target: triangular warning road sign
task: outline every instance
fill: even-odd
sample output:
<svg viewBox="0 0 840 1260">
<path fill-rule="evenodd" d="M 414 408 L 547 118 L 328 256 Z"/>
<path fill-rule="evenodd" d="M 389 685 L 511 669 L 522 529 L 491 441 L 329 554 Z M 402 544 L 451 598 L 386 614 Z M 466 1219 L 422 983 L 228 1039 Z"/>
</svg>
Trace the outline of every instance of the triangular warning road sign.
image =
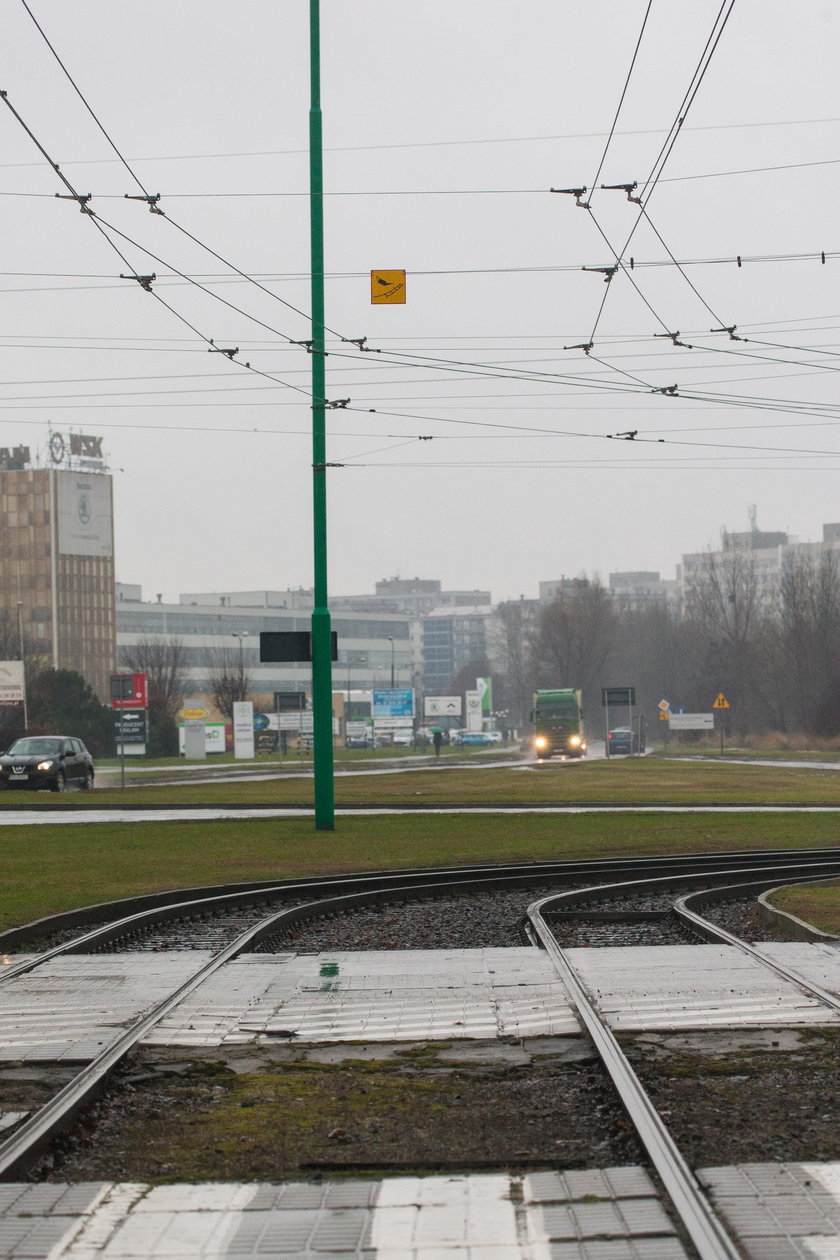
<svg viewBox="0 0 840 1260">
<path fill-rule="evenodd" d="M 713 709 L 727 709 L 731 706 L 723 693 L 720 692 L 713 704 Z"/>
</svg>

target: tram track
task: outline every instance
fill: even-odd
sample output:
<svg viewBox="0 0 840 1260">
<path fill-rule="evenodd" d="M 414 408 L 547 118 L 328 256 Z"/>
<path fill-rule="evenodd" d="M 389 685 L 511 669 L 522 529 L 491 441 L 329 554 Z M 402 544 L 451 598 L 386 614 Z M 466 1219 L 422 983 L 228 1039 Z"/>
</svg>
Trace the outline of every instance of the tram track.
<svg viewBox="0 0 840 1260">
<path fill-rule="evenodd" d="M 170 995 L 119 1035 L 93 1063 L 0 1145 L 0 1180 L 23 1175 L 36 1158 L 101 1093 L 117 1067 L 154 1026 L 228 961 L 269 941 L 275 950 L 288 932 L 328 918 L 339 924 L 352 912 L 456 896 L 473 898 L 516 889 L 527 897 L 531 941 L 545 950 L 556 964 L 584 1027 L 592 1038 L 651 1159 L 701 1257 L 713 1260 L 740 1254 L 709 1211 L 698 1185 L 619 1045 L 554 935 L 564 913 L 618 918 L 649 914 L 648 923 L 672 915 L 697 939 L 716 940 L 740 948 L 837 1012 L 840 1002 L 789 969 L 779 967 L 732 934 L 706 920 L 691 903 L 820 878 L 840 873 L 840 851 L 831 849 L 681 857 L 628 862 L 601 861 L 379 873 L 348 879 L 300 880 L 220 890 L 204 890 L 190 899 L 172 893 L 128 916 L 118 912 L 126 906 L 97 907 L 95 913 L 109 922 L 0 971 L 2 984 L 61 955 L 121 946 L 134 933 L 192 917 L 200 931 L 202 914 L 250 915 L 253 919 Z M 48 923 L 18 930 L 17 944 L 44 938 Z M 8 934 L 0 939 L 0 949 L 10 947 Z M 637 909 L 640 896 L 648 903 L 645 911 Z"/>
</svg>

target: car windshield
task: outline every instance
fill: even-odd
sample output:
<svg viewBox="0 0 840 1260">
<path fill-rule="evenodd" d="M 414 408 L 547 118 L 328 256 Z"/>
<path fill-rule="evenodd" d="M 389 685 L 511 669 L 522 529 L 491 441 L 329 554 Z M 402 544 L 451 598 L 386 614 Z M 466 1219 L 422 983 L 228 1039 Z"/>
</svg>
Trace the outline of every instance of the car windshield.
<svg viewBox="0 0 840 1260">
<path fill-rule="evenodd" d="M 61 750 L 62 741 L 56 738 L 37 737 L 39 738 L 26 738 L 15 741 L 8 750 L 8 755 L 16 756 L 58 756 Z"/>
</svg>

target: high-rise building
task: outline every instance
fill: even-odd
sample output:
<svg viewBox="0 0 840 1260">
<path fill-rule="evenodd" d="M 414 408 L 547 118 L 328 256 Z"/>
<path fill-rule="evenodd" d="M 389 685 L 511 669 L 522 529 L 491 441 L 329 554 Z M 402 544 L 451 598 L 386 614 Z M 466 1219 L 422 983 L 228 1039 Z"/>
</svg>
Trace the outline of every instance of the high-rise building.
<svg viewBox="0 0 840 1260">
<path fill-rule="evenodd" d="M 13 625 L 18 616 L 26 656 L 48 667 L 74 670 L 83 675 L 103 702 L 108 702 L 108 678 L 115 668 L 116 648 L 112 477 L 106 472 L 99 438 L 51 433 L 46 467 L 32 466 L 29 448 L 0 449 L 0 605 Z"/>
</svg>

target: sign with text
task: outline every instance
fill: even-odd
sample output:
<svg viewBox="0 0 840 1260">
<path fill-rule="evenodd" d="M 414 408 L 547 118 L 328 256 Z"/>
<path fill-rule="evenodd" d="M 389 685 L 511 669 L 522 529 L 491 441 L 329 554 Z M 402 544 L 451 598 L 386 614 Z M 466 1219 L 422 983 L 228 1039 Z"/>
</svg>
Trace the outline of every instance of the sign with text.
<svg viewBox="0 0 840 1260">
<path fill-rule="evenodd" d="M 414 692 L 412 688 L 390 688 L 388 689 L 374 689 L 372 695 L 372 713 L 375 718 L 390 718 L 395 717 L 412 718 L 414 714 Z"/>
<path fill-rule="evenodd" d="M 22 703 L 24 699 L 24 665 L 22 661 L 14 660 L 0 662 L 0 704 Z"/>
<path fill-rule="evenodd" d="M 110 679 L 110 693 L 112 706 L 116 709 L 148 709 L 148 676 L 143 673 L 111 674 Z"/>
<path fill-rule="evenodd" d="M 670 730 L 690 730 L 694 731 L 714 729 L 714 713 L 671 713 L 669 720 Z"/>
<path fill-rule="evenodd" d="M 125 755 L 144 755 L 147 736 L 146 715 L 145 711 L 135 710 L 115 711 L 114 718 L 115 737 L 118 749 L 123 748 Z"/>
</svg>

